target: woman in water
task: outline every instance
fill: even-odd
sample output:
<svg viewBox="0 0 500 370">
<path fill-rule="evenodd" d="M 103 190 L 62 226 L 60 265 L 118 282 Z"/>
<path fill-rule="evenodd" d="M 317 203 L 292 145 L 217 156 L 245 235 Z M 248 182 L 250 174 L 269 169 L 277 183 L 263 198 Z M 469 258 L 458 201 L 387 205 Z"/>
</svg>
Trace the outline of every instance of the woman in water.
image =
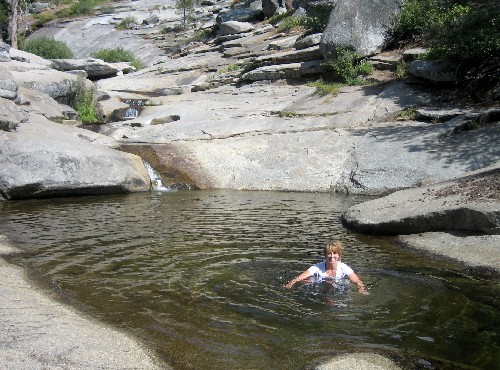
<svg viewBox="0 0 500 370">
<path fill-rule="evenodd" d="M 296 283 L 311 277 L 322 279 L 329 279 L 338 280 L 346 277 L 353 283 L 357 285 L 359 293 L 368 294 L 367 290 L 362 282 L 349 266 L 340 261 L 343 247 L 340 241 L 334 240 L 326 245 L 324 248 L 325 261 L 312 266 L 290 281 L 285 287 L 290 288 Z"/>
</svg>

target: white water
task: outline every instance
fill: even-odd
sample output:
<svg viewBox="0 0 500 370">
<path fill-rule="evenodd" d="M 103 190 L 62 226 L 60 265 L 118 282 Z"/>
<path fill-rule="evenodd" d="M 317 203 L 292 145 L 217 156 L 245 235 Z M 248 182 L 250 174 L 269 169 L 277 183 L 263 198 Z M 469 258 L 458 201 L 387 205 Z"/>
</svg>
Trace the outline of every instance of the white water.
<svg viewBox="0 0 500 370">
<path fill-rule="evenodd" d="M 152 188 L 153 190 L 161 192 L 173 191 L 175 190 L 168 187 L 165 187 L 162 183 L 162 179 L 161 177 L 153 168 L 147 161 L 143 161 L 146 169 L 151 180 L 152 184 Z"/>
</svg>

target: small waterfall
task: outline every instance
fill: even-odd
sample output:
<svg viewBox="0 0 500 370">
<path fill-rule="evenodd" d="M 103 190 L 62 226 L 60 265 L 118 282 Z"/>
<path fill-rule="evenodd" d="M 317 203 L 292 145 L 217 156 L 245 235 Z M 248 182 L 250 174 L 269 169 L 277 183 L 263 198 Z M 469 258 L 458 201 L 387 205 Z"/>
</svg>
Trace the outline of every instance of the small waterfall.
<svg viewBox="0 0 500 370">
<path fill-rule="evenodd" d="M 160 174 L 156 173 L 152 166 L 146 161 L 143 161 L 146 169 L 151 180 L 152 184 L 152 190 L 163 192 L 169 191 L 173 191 L 173 189 L 166 187 L 162 184 L 162 180 Z"/>
<path fill-rule="evenodd" d="M 130 119 L 134 119 L 138 117 L 141 111 L 146 105 L 146 100 L 142 99 L 122 99 L 123 102 L 129 105 L 129 108 L 122 110 L 122 118 L 126 120 Z"/>
</svg>

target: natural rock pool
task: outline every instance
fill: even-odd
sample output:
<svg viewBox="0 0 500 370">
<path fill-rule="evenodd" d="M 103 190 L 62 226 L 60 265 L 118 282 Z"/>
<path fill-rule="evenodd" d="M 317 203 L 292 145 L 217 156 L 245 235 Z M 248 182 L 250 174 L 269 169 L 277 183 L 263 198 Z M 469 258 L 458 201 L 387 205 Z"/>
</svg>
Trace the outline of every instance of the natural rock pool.
<svg viewBox="0 0 500 370">
<path fill-rule="evenodd" d="M 496 275 L 467 269 L 450 262 L 439 261 L 397 248 L 391 238 L 370 238 L 350 233 L 339 222 L 339 217 L 349 206 L 365 199 L 331 194 L 274 192 L 178 191 L 126 195 L 9 202 L 0 202 L 0 232 L 25 252 L 8 260 L 27 267 L 32 277 L 74 306 L 134 334 L 176 369 L 304 369 L 334 355 L 347 352 L 375 352 L 392 358 L 404 368 L 495 368 L 499 362 L 499 281 Z M 359 295 L 351 285 L 335 290 L 320 284 L 299 285 L 289 291 L 282 285 L 310 265 L 319 261 L 323 244 L 331 238 L 341 238 L 345 246 L 343 261 L 352 267 L 369 287 L 370 296 Z"/>
</svg>

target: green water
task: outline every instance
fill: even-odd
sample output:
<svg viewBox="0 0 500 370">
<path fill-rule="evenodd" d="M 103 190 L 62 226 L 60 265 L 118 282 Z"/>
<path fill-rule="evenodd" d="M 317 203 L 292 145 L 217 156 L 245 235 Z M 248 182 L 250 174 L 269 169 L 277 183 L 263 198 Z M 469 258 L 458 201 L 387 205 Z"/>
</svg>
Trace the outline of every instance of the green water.
<svg viewBox="0 0 500 370">
<path fill-rule="evenodd" d="M 334 355 L 349 352 L 373 352 L 388 356 L 406 369 L 461 368 L 495 369 L 499 362 L 499 276 L 471 271 L 452 263 L 434 260 L 396 247 L 392 239 L 363 237 L 349 232 L 339 223 L 339 215 L 351 205 L 367 199 L 328 194 L 212 191 L 180 191 L 129 195 L 14 202 L 0 202 L 0 233 L 27 252 L 10 260 L 29 269 L 32 276 L 76 307 L 135 335 L 177 369 L 306 369 Z M 337 289 L 320 284 L 300 285 L 288 291 L 282 285 L 312 264 L 321 261 L 321 246 L 331 238 L 340 238 L 346 246 L 342 260 L 355 270 L 369 288 L 370 296 L 361 295 L 349 284 Z"/>
</svg>

